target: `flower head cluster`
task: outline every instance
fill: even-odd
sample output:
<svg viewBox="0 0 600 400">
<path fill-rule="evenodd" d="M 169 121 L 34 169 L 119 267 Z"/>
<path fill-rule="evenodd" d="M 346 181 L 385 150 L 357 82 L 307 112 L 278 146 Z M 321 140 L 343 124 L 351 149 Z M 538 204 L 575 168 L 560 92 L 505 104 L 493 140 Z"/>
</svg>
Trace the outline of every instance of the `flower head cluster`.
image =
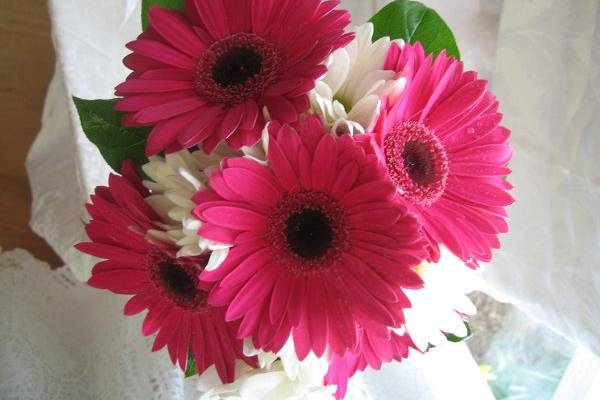
<svg viewBox="0 0 600 400">
<path fill-rule="evenodd" d="M 166 347 L 173 362 L 185 370 L 193 357 L 205 400 L 232 398 L 315 399 L 344 398 L 356 372 L 408 357 L 410 350 L 423 352 L 446 341 L 447 335 L 466 336 L 465 319 L 476 311 L 466 296 L 461 273 L 492 259 L 492 250 L 500 246 L 498 235 L 508 231 L 506 207 L 514 200 L 508 193 L 509 131 L 501 126 L 497 100 L 474 71 L 463 71 L 463 63 L 443 53 L 428 56 L 420 44 L 407 44 L 384 37 L 373 42 L 374 26 L 367 24 L 345 33 L 350 14 L 337 8 L 337 0 L 187 0 L 183 11 L 150 6 L 148 29 L 127 46 L 134 52 L 123 60 L 133 72 L 117 89 L 117 110 L 124 113 L 123 125 L 152 127 L 145 147 L 150 160 L 139 168 L 145 176 L 143 182 L 132 163 L 124 163 L 121 175 L 110 175 L 108 187 L 97 187 L 89 205 L 88 242 L 77 245 L 78 249 L 99 258 L 88 284 L 130 297 L 123 312 L 128 316 L 148 310 L 141 328 L 144 335 L 155 335 L 153 351 Z"/>
</svg>

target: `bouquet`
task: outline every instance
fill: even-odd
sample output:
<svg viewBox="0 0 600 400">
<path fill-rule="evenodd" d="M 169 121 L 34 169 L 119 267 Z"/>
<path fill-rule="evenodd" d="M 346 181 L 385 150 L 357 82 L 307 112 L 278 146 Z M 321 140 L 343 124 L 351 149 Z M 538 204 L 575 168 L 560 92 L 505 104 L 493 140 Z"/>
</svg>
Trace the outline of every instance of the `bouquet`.
<svg viewBox="0 0 600 400">
<path fill-rule="evenodd" d="M 126 317 L 147 311 L 141 329 L 143 336 L 155 335 L 152 352 L 166 348 L 170 359 L 189 376 L 199 375 L 204 399 L 345 398 L 352 376 L 368 367 L 378 369 L 383 365 L 470 335 L 467 317 L 476 311 L 463 292 L 451 283 L 461 269 L 473 269 L 492 259 L 492 250 L 501 247 L 497 236 L 508 231 L 506 207 L 513 202 L 508 181 L 509 131 L 501 125 L 498 101 L 475 71 L 465 71 L 452 32 L 435 11 L 418 2 L 401 0 L 388 4 L 365 25 L 349 28 L 350 14 L 340 8 L 338 0 L 143 0 L 142 33 L 126 46 L 132 52 L 122 60 L 131 73 L 116 89 L 116 100 L 74 100 L 84 132 L 114 170 L 105 186 L 97 187 L 88 205 L 87 241 L 75 247 L 99 259 L 87 284 L 129 297 L 123 311 Z M 461 260 L 458 267 L 439 261 L 451 258 Z"/>
</svg>

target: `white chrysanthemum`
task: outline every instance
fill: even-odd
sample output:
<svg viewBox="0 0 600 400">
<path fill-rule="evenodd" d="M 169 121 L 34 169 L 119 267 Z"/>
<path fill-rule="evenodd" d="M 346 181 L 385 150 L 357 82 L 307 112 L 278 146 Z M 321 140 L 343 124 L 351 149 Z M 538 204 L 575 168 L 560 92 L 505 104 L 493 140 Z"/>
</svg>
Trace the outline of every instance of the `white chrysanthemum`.
<svg viewBox="0 0 600 400">
<path fill-rule="evenodd" d="M 244 343 L 244 352 L 248 355 L 256 355 L 258 359 L 260 368 L 255 370 L 249 367 L 236 371 L 236 381 L 230 384 L 220 384 L 210 369 L 199 378 L 199 387 L 204 393 L 200 400 L 216 400 L 227 399 L 250 400 L 260 399 L 281 400 L 331 400 L 335 390 L 335 386 L 325 386 L 322 381 L 327 369 L 327 362 L 319 359 L 311 354 L 303 361 L 298 361 L 291 340 L 277 354 L 255 350 L 248 339 Z"/>
<path fill-rule="evenodd" d="M 439 264 L 422 263 L 418 268 L 418 272 L 425 283 L 424 288 L 417 290 L 404 289 L 413 307 L 404 310 L 406 321 L 406 328 L 416 346 L 422 351 L 426 350 L 429 344 L 438 346 L 448 342 L 443 332 L 461 337 L 467 336 L 467 329 L 460 314 L 471 315 L 476 314 L 476 308 L 465 294 L 472 290 L 474 280 L 473 271 L 464 267 L 460 262 L 452 262 L 452 256 L 445 253 Z"/>
<path fill-rule="evenodd" d="M 259 399 L 264 400 L 331 400 L 335 391 L 335 387 L 322 385 L 310 386 L 300 381 L 293 381 L 289 379 L 282 367 L 280 361 L 275 361 L 270 369 L 261 369 L 249 370 L 238 377 L 233 383 L 216 385 L 212 387 L 201 396 L 199 400 L 255 400 Z M 200 389 L 204 389 L 201 385 Z"/>
<path fill-rule="evenodd" d="M 254 348 L 250 340 L 246 339 L 244 343 L 244 353 L 249 356 L 257 356 L 260 369 L 254 369 L 241 362 L 236 366 L 236 380 L 230 384 L 222 384 L 213 366 L 198 377 L 198 389 L 204 393 L 199 400 L 255 400 L 259 399 L 272 400 L 332 400 L 336 387 L 331 385 L 327 386 L 323 384 L 324 378 L 328 368 L 328 363 L 324 359 L 320 359 L 310 353 L 305 360 L 299 362 L 294 349 L 293 340 L 289 340 L 278 353 L 265 352 Z M 350 380 L 346 400 L 370 400 L 371 398 L 360 376 L 356 375 Z"/>
<path fill-rule="evenodd" d="M 151 231 L 150 234 L 172 242 L 181 247 L 177 256 L 193 256 L 201 254 L 207 250 L 225 250 L 223 245 L 201 238 L 196 234 L 202 223 L 191 214 L 195 205 L 192 198 L 197 191 L 205 188 L 208 184 L 208 177 L 213 170 L 217 169 L 221 160 L 228 155 L 235 155 L 224 150 L 208 155 L 200 151 L 189 152 L 187 149 L 179 152 L 168 154 L 164 157 L 160 156 L 152 156 L 149 161 L 141 168 L 150 180 L 144 180 L 144 185 L 153 193 L 146 199 L 150 204 L 168 224 L 164 227 L 166 232 Z M 214 257 L 222 258 L 223 254 L 218 254 Z"/>
<path fill-rule="evenodd" d="M 244 353 L 248 356 L 257 356 L 260 368 L 270 369 L 273 363 L 278 360 L 281 362 L 283 369 L 290 380 L 295 381 L 299 381 L 311 386 L 322 384 L 325 375 L 328 369 L 328 362 L 323 358 L 318 358 L 311 351 L 303 361 L 298 360 L 291 336 L 278 353 L 267 352 L 255 349 L 252 344 L 251 340 L 247 339 L 244 342 Z"/>
<path fill-rule="evenodd" d="M 364 133 L 372 128 L 380 111 L 381 101 L 381 96 L 398 96 L 404 88 L 405 78 L 397 79 L 395 72 L 383 70 L 387 53 L 391 43 L 389 37 L 383 37 L 372 44 L 373 30 L 373 25 L 368 23 L 355 28 L 356 36 L 354 40 L 345 47 L 334 52 L 330 58 L 328 65 L 328 72 L 317 82 L 315 88 L 310 92 L 311 108 L 314 113 L 320 115 L 326 127 L 335 133 L 347 132 L 351 134 L 358 133 Z"/>
</svg>

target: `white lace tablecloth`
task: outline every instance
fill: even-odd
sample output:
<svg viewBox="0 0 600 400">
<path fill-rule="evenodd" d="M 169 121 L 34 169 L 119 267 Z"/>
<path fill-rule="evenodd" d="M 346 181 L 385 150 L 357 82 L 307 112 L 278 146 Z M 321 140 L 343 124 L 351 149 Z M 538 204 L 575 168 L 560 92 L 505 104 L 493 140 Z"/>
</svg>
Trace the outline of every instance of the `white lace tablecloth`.
<svg viewBox="0 0 600 400">
<path fill-rule="evenodd" d="M 48 265 L 36 259 L 23 249 L 0 254 L 0 400 L 27 400 L 85 400 L 192 399 L 197 397 L 193 381 L 185 381 L 181 372 L 172 367 L 166 353 L 150 353 L 150 341 L 143 338 L 140 331 L 142 317 L 123 318 L 120 311 L 124 303 L 123 298 L 93 289 L 79 282 L 67 268 L 52 272 Z"/>
<path fill-rule="evenodd" d="M 181 400 L 199 398 L 194 378 L 185 379 L 181 371 L 171 365 L 166 352 L 150 353 L 151 341 L 142 337 L 140 330 L 142 317 L 125 318 L 121 313 L 124 298 L 88 287 L 76 279 L 69 269 L 64 268 L 51 272 L 48 265 L 36 259 L 23 249 L 0 254 L 0 376 L 0 400 L 13 400 L 117 400 Z M 425 400 L 459 398 L 469 400 L 492 400 L 491 395 L 465 345 L 451 344 L 438 349 L 425 356 L 416 355 L 409 361 L 387 365 L 379 372 L 369 372 L 365 376 L 366 387 L 373 400 Z M 351 400 L 368 400 L 366 396 L 353 394 Z"/>
</svg>

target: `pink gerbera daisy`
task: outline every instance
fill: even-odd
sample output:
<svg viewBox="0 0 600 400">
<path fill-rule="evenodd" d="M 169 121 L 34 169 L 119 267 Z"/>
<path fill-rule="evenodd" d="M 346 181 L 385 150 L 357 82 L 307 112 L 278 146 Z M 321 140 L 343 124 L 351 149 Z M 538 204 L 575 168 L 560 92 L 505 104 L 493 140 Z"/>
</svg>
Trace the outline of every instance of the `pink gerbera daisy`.
<svg viewBox="0 0 600 400">
<path fill-rule="evenodd" d="M 352 34 L 343 32 L 351 18 L 348 12 L 334 9 L 340 1 L 302 0 L 186 0 L 184 13 L 151 5 L 149 12 L 150 27 L 136 40 L 127 45 L 134 52 L 124 59 L 124 64 L 134 72 L 116 88 L 116 95 L 125 97 L 117 103 L 117 110 L 128 113 L 123 124 L 134 126 L 154 126 L 147 143 L 147 153 L 151 155 L 163 150 L 170 152 L 200 144 L 209 153 L 224 139 L 234 149 L 257 142 L 265 123 L 264 108 L 272 119 L 288 123 L 295 122 L 298 114 L 309 108 L 308 92 L 315 86 L 315 79 L 327 72 L 323 62 L 332 51 L 347 44 L 352 38 Z"/>
<path fill-rule="evenodd" d="M 359 371 L 363 371 L 369 366 L 374 369 L 379 370 L 384 362 L 389 362 L 393 360 L 400 361 L 408 356 L 410 346 L 415 349 L 413 342 L 407 332 L 402 335 L 391 332 L 389 338 L 382 337 L 371 334 L 367 331 L 361 330 L 360 337 L 356 351 L 346 353 L 344 356 L 334 355 L 330 361 L 328 370 L 324 380 L 325 385 L 337 385 L 337 390 L 335 394 L 336 399 L 343 399 L 347 391 L 349 379 Z"/>
<path fill-rule="evenodd" d="M 210 176 L 210 190 L 197 193 L 195 213 L 204 223 L 198 234 L 208 239 L 233 244 L 226 259 L 216 270 L 202 272 L 201 279 L 216 284 L 209 297 L 209 304 L 227 306 L 226 320 L 242 319 L 239 336 L 251 336 L 256 347 L 278 352 L 292 332 L 297 354 L 301 360 L 312 350 L 319 357 L 327 348 L 340 355 L 357 346 L 357 325 L 363 326 L 386 338 L 390 327 L 398 327 L 404 322 L 403 309 L 410 305 L 401 287 L 419 287 L 423 284 L 412 268 L 426 256 L 417 220 L 395 200 L 395 189 L 374 157 L 368 155 L 347 135 L 336 138 L 326 133 L 318 117 L 310 116 L 302 120 L 296 128 L 269 123 L 268 167 L 246 158 L 225 159 L 221 171 Z"/>
<path fill-rule="evenodd" d="M 200 288 L 198 275 L 204 268 L 206 257 L 175 258 L 177 249 L 159 241 L 147 240 L 147 230 L 160 228 L 160 218 L 143 198 L 148 195 L 132 166 L 124 164 L 124 176 L 110 175 L 108 187 L 98 187 L 87 206 L 91 219 L 85 228 L 92 242 L 75 245 L 81 251 L 106 260 L 94 265 L 88 284 L 97 288 L 110 290 L 114 293 L 134 296 L 124 306 L 124 314 L 129 316 L 148 310 L 142 326 L 142 334 L 146 336 L 158 333 L 151 350 L 156 351 L 166 346 L 172 362 L 185 370 L 190 350 L 195 357 L 198 374 L 214 364 L 222 382 L 233 382 L 236 358 L 250 361 L 242 352 L 243 343 L 235 337 L 239 324 L 225 322 L 225 309 L 213 307 L 207 304 L 208 290 Z"/>
<path fill-rule="evenodd" d="M 384 107 L 373 133 L 368 138 L 373 149 L 401 194 L 412 206 L 412 210 L 418 215 L 430 243 L 431 259 L 439 260 L 439 244 L 443 244 L 470 266 L 477 267 L 477 261 L 491 261 L 491 249 L 500 247 L 497 235 L 508 231 L 505 207 L 514 201 L 506 191 L 511 187 L 504 178 L 511 172 L 506 166 L 511 156 L 511 149 L 507 143 L 511 132 L 499 125 L 502 118 L 494 95 L 487 90 L 487 82 L 479 79 L 474 71 L 463 72 L 463 63 L 441 53 L 433 62 L 431 55 L 426 57 L 421 44 L 407 45 L 401 49 L 394 43 L 390 49 L 385 67 L 396 71 L 407 78 L 406 90 L 400 98 Z"/>
</svg>

